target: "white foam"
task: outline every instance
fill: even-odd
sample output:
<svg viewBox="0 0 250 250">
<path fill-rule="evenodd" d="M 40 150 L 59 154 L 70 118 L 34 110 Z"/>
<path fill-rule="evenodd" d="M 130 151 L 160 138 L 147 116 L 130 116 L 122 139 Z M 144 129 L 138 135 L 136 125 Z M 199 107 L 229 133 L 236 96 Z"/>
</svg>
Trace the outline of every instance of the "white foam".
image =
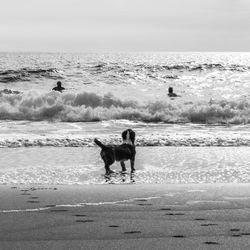
<svg viewBox="0 0 250 250">
<path fill-rule="evenodd" d="M 150 100 L 138 103 L 137 99 L 127 100 L 122 100 L 110 94 L 100 96 L 93 92 L 73 93 L 69 92 L 61 94 L 52 92 L 46 93 L 42 93 L 34 91 L 30 91 L 17 95 L 6 95 L 0 96 L 0 109 L 1 119 L 6 120 L 52 121 L 73 122 L 84 122 L 114 120 L 127 120 L 144 122 L 183 123 L 193 123 L 214 124 L 218 123 L 225 124 L 246 124 L 250 123 L 248 114 L 250 106 L 248 98 L 235 98 L 233 101 L 230 95 L 228 100 L 221 99 L 217 99 L 212 102 L 202 100 L 188 100 L 182 99 L 177 102 L 164 98 L 153 101 Z M 224 85 L 220 87 L 224 89 Z"/>
<path fill-rule="evenodd" d="M 187 192 L 189 193 L 196 192 L 206 192 L 208 190 L 188 190 Z"/>
<path fill-rule="evenodd" d="M 47 208 L 40 208 L 26 209 L 22 209 L 6 210 L 0 210 L 0 213 L 12 213 L 27 212 L 37 212 L 47 210 L 51 208 L 49 207 L 45 207 Z"/>
<path fill-rule="evenodd" d="M 128 206 L 132 206 L 136 205 L 133 203 L 138 200 L 147 200 L 158 199 L 162 196 L 153 196 L 151 197 L 137 197 L 129 199 L 120 200 L 116 201 L 108 201 L 90 202 L 86 202 L 75 204 L 61 204 L 55 205 L 52 207 L 47 207 L 31 208 L 33 209 L 28 208 L 24 209 L 4 210 L 0 210 L 0 213 L 10 213 L 29 212 L 37 212 L 47 210 L 64 207 L 73 208 L 88 206 L 100 206 L 107 205 Z"/>
<path fill-rule="evenodd" d="M 185 204 L 193 205 L 191 204 L 210 204 L 208 203 L 212 204 L 216 204 L 216 203 L 218 204 L 220 203 L 225 204 L 229 204 L 229 203 L 228 201 L 218 200 L 196 200 L 194 201 L 189 201 Z"/>
<path fill-rule="evenodd" d="M 229 197 L 223 197 L 224 199 L 229 200 L 246 200 L 250 199 L 250 196 L 231 196 Z"/>
</svg>

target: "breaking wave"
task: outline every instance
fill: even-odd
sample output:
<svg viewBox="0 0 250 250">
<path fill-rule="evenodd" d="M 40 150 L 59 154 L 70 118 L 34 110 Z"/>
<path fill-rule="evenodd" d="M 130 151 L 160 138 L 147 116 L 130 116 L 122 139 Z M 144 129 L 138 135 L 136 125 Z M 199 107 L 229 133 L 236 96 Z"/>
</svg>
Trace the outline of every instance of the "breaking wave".
<svg viewBox="0 0 250 250">
<path fill-rule="evenodd" d="M 172 136 L 168 134 L 166 135 L 148 136 L 138 136 L 136 140 L 136 145 L 140 147 L 170 146 L 179 147 L 183 146 L 188 147 L 209 147 L 213 146 L 220 147 L 231 147 L 250 146 L 250 136 L 238 136 L 240 135 L 232 136 L 210 136 L 212 135 L 204 136 Z M 97 145 L 94 142 L 94 138 L 90 136 L 86 138 L 75 138 L 71 139 L 67 137 L 65 138 L 50 138 L 28 139 L 16 139 L 0 140 L 0 148 L 40 147 L 93 147 Z M 116 137 L 110 138 L 102 138 L 102 141 L 106 144 L 120 144 L 121 142 L 120 138 Z"/>
<path fill-rule="evenodd" d="M 35 92 L 29 92 L 29 93 L 17 95 L 2 95 L 0 99 L 0 119 L 17 120 L 30 120 L 34 121 L 49 120 L 54 120 L 68 122 L 84 122 L 108 120 L 119 119 L 148 122 L 181 123 L 189 122 L 194 123 L 226 123 L 235 124 L 250 123 L 250 103 L 246 101 L 219 101 L 212 103 L 191 103 L 179 104 L 162 101 L 158 101 L 142 105 L 134 101 L 123 101 L 110 94 L 102 96 L 85 92 L 77 94 L 71 93 L 65 94 L 55 93 L 39 94 Z"/>
<path fill-rule="evenodd" d="M 149 102 L 145 104 L 141 104 L 133 100 L 121 100 L 110 94 L 102 96 L 92 93 L 85 92 L 79 93 L 62 93 L 53 92 L 40 94 L 32 91 L 33 92 L 9 94 L 1 93 L 0 98 L 0 120 L 21 120 L 40 121 L 47 120 L 51 121 L 74 122 L 87 122 L 124 119 L 134 121 L 140 121 L 148 123 L 152 122 L 173 123 L 192 123 L 215 124 L 250 124 L 250 103 L 246 100 L 233 101 L 221 100 L 210 102 L 189 102 L 179 103 L 171 101 L 161 101 Z"/>
</svg>

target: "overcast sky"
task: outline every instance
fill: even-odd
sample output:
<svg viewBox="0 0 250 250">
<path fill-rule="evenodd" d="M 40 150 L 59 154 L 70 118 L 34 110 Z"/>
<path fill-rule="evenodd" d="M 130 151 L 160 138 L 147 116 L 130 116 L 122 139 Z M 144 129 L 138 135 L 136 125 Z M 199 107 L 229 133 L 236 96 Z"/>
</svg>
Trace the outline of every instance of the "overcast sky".
<svg viewBox="0 0 250 250">
<path fill-rule="evenodd" d="M 1 5 L 0 26 L 0 51 L 27 51 L 70 52 L 121 51 L 250 51 L 250 0 L 0 0 Z"/>
</svg>

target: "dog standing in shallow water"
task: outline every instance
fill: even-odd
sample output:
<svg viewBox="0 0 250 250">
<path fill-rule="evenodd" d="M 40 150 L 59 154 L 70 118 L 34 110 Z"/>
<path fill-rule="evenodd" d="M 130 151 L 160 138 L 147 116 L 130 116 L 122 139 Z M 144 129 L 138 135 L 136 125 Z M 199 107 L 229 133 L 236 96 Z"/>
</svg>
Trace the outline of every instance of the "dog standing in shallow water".
<svg viewBox="0 0 250 250">
<path fill-rule="evenodd" d="M 102 149 L 100 153 L 105 165 L 106 175 L 109 175 L 115 172 L 110 169 L 111 165 L 116 161 L 120 162 L 122 170 L 122 171 L 126 171 L 125 163 L 124 162 L 128 160 L 130 160 L 131 166 L 131 173 L 135 172 L 134 164 L 136 152 L 135 147 L 135 133 L 132 129 L 128 129 L 124 131 L 123 130 L 122 135 L 123 143 L 120 145 L 104 145 L 103 143 L 96 139 L 94 139 L 94 142 Z"/>
</svg>

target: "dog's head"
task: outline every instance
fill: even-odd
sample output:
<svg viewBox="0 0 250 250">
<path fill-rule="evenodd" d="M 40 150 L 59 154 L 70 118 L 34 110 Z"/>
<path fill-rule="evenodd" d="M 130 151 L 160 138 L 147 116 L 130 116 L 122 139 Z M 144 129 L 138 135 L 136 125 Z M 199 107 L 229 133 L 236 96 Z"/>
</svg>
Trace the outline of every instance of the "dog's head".
<svg viewBox="0 0 250 250">
<path fill-rule="evenodd" d="M 134 145 L 135 141 L 135 133 L 132 129 L 128 129 L 124 131 L 123 130 L 122 135 L 123 143 L 128 144 Z"/>
</svg>

